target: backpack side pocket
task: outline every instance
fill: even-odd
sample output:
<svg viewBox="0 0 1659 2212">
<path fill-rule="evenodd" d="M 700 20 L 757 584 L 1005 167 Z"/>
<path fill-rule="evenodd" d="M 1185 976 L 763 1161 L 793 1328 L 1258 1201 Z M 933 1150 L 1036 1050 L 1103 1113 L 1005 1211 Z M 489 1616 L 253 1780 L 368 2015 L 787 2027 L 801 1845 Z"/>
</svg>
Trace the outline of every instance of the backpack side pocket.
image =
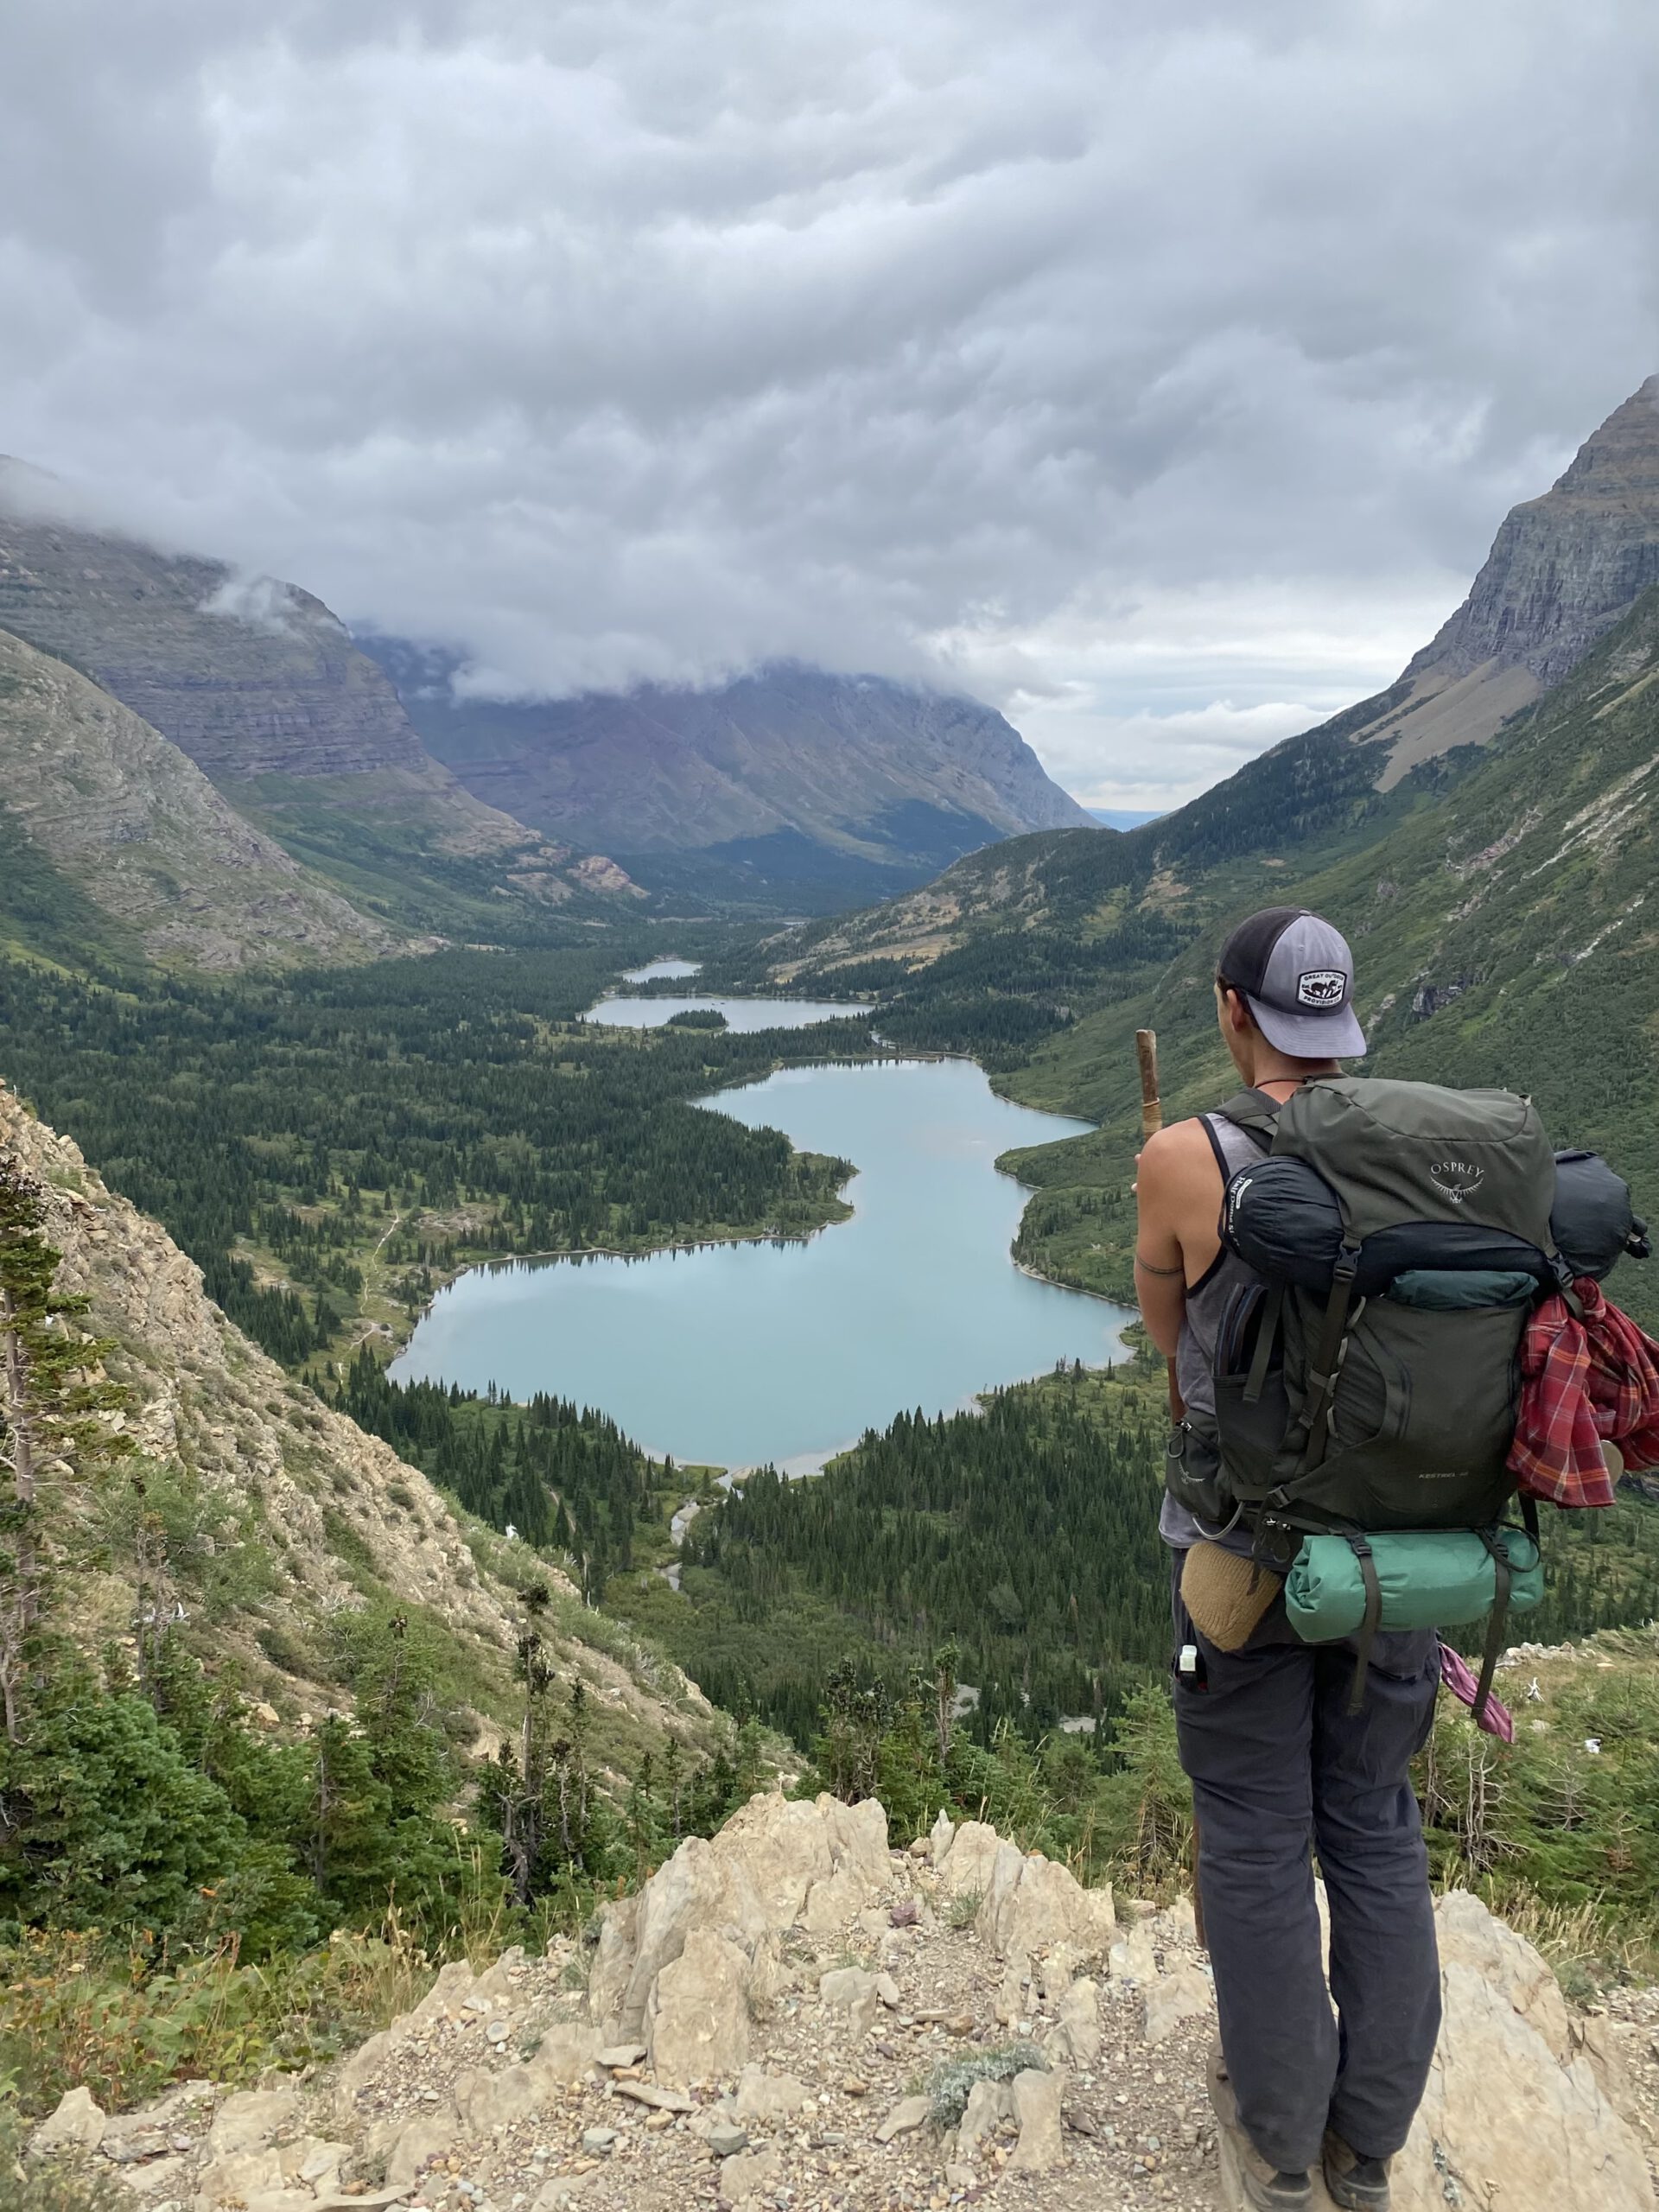
<svg viewBox="0 0 1659 2212">
<path fill-rule="evenodd" d="M 1213 1377 L 1218 1451 L 1229 1490 L 1245 1500 L 1263 1495 L 1271 1486 L 1274 1465 L 1281 1451 L 1290 1415 L 1285 1364 L 1285 1325 L 1293 1293 L 1256 1282 L 1241 1286 L 1224 1309 L 1217 1335 Z"/>
</svg>

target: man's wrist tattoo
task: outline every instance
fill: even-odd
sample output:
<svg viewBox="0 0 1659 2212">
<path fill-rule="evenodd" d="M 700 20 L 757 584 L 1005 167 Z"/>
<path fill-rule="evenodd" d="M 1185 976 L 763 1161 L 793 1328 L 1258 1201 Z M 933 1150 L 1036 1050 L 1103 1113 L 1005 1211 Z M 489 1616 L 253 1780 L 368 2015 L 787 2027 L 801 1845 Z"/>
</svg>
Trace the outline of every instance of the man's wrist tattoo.
<svg viewBox="0 0 1659 2212">
<path fill-rule="evenodd" d="M 1173 1278 L 1184 1275 L 1184 1266 L 1180 1264 L 1169 1267 L 1159 1266 L 1147 1261 L 1137 1253 L 1135 1257 L 1135 1265 L 1142 1271 L 1154 1277 Z"/>
</svg>

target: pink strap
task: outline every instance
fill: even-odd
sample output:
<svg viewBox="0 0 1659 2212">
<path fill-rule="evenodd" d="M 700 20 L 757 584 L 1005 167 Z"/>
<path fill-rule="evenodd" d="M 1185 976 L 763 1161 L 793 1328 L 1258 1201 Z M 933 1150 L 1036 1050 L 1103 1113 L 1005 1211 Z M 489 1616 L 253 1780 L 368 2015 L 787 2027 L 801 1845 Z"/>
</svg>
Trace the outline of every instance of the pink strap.
<svg viewBox="0 0 1659 2212">
<path fill-rule="evenodd" d="M 1472 1708 L 1477 1700 L 1478 1684 L 1475 1676 L 1459 1654 L 1442 1642 L 1440 1648 L 1440 1681 L 1462 1703 Z M 1491 1694 L 1478 1725 L 1483 1732 L 1494 1735 L 1508 1745 L 1514 1742 L 1515 1725 L 1510 1713 L 1500 1700 Z"/>
</svg>

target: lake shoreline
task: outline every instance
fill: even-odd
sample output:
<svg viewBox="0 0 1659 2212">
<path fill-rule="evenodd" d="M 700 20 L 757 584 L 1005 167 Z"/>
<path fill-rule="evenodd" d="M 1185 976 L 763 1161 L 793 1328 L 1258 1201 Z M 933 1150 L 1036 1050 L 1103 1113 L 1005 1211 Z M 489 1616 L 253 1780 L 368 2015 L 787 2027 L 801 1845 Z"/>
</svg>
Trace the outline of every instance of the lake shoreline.
<svg viewBox="0 0 1659 2212">
<path fill-rule="evenodd" d="M 481 1271 L 594 1259 L 640 1261 L 734 1245 L 808 1243 L 854 1218 L 857 1210 L 838 1198 L 842 1211 L 808 1229 L 779 1233 L 734 1228 L 724 1234 L 711 1230 L 662 1243 L 639 1245 L 551 1248 L 531 1253 L 487 1255 L 467 1258 L 451 1269 L 434 1268 L 431 1291 L 422 1305 L 397 1326 L 378 1323 L 333 1359 L 334 1368 L 367 1344 L 385 1354 L 385 1365 L 403 1356 L 442 1294 L 468 1275 Z M 1022 1108 L 1025 1103 L 997 1088 L 994 1077 L 971 1053 L 920 1048 L 904 1050 L 873 1035 L 871 1041 L 880 1048 L 861 1064 L 893 1065 L 960 1063 L 979 1069 L 998 1099 Z M 1013 1251 L 1020 1232 L 1017 1226 L 1008 1255 L 1012 1267 L 1029 1281 L 1125 1311 L 1133 1311 L 1110 1295 L 1048 1274 Z M 779 1061 L 769 1072 L 773 1075 L 789 1068 L 827 1067 L 849 1064 L 830 1060 Z M 1029 1197 L 1040 1188 L 998 1168 Z M 725 1087 L 734 1093 L 769 1079 L 764 1075 Z M 726 1094 L 722 1090 L 695 1103 L 709 1110 L 719 1110 L 712 1103 Z M 855 1161 L 846 1181 L 853 1180 L 860 1171 Z"/>
<path fill-rule="evenodd" d="M 1082 1117 L 1048 1115 L 998 1096 L 970 1054 L 816 1049 L 798 1060 L 780 1037 L 779 1065 L 702 1096 L 699 1107 L 775 1133 L 799 1153 L 850 1160 L 859 1178 L 831 1221 L 798 1230 L 678 1236 L 645 1253 L 611 1244 L 527 1255 L 485 1255 L 425 1311 L 423 1324 L 392 1374 L 524 1397 L 541 1390 L 599 1406 L 655 1458 L 809 1474 L 905 1407 L 944 1414 L 974 1404 L 982 1394 L 1065 1365 L 1114 1363 L 1131 1313 L 1098 1294 L 1046 1281 L 1013 1250 L 1032 1189 L 1012 1166 L 1023 1149 L 1089 1132 Z M 569 1263 L 585 1258 L 596 1265 L 584 1279 Z M 750 1002 L 751 1016 L 771 1017 L 772 1004 Z"/>
</svg>

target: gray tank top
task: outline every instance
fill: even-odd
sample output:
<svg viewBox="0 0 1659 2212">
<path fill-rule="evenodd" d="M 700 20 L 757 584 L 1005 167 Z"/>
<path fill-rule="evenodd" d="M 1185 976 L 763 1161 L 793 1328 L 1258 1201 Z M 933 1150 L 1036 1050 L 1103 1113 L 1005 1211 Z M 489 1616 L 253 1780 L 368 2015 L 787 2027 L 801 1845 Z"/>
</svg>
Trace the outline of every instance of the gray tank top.
<svg viewBox="0 0 1659 2212">
<path fill-rule="evenodd" d="M 1236 1288 L 1259 1280 L 1255 1272 L 1224 1245 L 1207 1273 L 1186 1291 L 1185 1313 L 1175 1358 L 1176 1378 L 1183 1402 L 1199 1428 L 1213 1431 L 1215 1416 L 1214 1358 L 1222 1316 Z M 1193 1514 L 1166 1491 L 1160 1509 L 1160 1533 L 1171 1548 L 1185 1551 L 1201 1540 L 1222 1541 L 1227 1548 L 1248 1555 L 1252 1547 L 1251 1535 L 1239 1529 L 1215 1539 Z M 1200 1116 L 1217 1154 L 1224 1183 L 1239 1169 L 1263 1157 L 1262 1144 L 1250 1134 L 1216 1114 Z"/>
</svg>

